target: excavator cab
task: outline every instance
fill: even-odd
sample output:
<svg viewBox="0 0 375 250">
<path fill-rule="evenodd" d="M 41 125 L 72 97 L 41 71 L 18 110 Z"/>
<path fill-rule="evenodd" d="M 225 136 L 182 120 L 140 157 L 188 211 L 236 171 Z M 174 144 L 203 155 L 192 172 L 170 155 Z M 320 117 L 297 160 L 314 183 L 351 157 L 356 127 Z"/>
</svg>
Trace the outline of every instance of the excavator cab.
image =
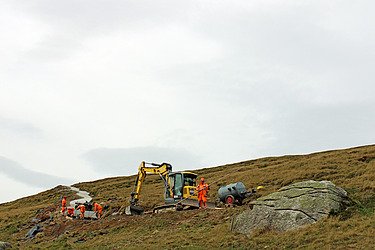
<svg viewBox="0 0 375 250">
<path fill-rule="evenodd" d="M 165 200 L 166 204 L 174 203 L 179 200 L 186 199 L 191 199 L 195 200 L 197 199 L 197 195 L 195 191 L 196 187 L 196 184 L 197 174 L 190 172 L 185 171 L 183 172 L 171 172 L 168 177 L 168 183 L 169 189 L 166 190 L 166 196 Z"/>
</svg>

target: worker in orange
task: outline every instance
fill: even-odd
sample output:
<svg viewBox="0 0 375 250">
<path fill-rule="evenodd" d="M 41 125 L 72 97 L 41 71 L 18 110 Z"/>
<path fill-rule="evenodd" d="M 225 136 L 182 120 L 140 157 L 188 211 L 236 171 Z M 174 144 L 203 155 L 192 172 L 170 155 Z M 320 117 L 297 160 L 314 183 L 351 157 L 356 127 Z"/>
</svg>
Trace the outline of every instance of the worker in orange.
<svg viewBox="0 0 375 250">
<path fill-rule="evenodd" d="M 66 196 L 63 196 L 61 203 L 61 208 L 62 206 L 61 210 L 61 213 L 64 214 L 66 210 L 66 205 L 67 201 L 66 200 Z"/>
<path fill-rule="evenodd" d="M 102 216 L 103 214 L 103 207 L 99 204 L 96 202 L 94 202 L 94 212 L 96 212 L 96 215 L 99 220 Z"/>
<path fill-rule="evenodd" d="M 84 219 L 84 215 L 86 210 L 85 205 L 82 204 L 78 206 L 78 210 L 79 208 L 81 215 L 80 213 L 80 218 L 83 219 Z"/>
<path fill-rule="evenodd" d="M 73 218 L 74 216 L 74 208 L 72 207 L 68 207 L 67 210 L 67 216 L 68 216 Z"/>
<path fill-rule="evenodd" d="M 202 177 L 199 184 L 196 188 L 196 189 L 198 193 L 198 197 L 199 207 L 202 208 L 206 208 L 207 206 L 206 201 L 207 203 L 207 194 L 209 189 L 209 185 L 205 183 L 205 179 Z"/>
</svg>

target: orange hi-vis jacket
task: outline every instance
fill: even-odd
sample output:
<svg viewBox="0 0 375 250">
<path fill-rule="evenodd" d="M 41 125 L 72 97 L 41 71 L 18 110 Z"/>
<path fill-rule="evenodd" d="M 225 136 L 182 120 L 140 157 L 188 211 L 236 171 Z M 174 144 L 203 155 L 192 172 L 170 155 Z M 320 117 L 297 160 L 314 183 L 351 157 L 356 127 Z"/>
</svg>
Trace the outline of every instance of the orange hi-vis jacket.
<svg viewBox="0 0 375 250">
<path fill-rule="evenodd" d="M 68 207 L 67 210 L 68 215 L 70 216 L 74 216 L 74 208 L 72 207 Z"/>
<path fill-rule="evenodd" d="M 198 192 L 198 201 L 202 201 L 206 202 L 207 200 L 207 194 L 209 189 L 209 185 L 205 183 L 200 183 L 196 188 L 196 189 Z"/>
<path fill-rule="evenodd" d="M 66 202 L 67 204 L 66 198 L 63 198 L 62 201 L 62 207 L 66 207 Z"/>
<path fill-rule="evenodd" d="M 94 205 L 94 211 L 97 212 L 102 213 L 103 208 L 102 207 L 100 204 L 96 203 Z"/>
<path fill-rule="evenodd" d="M 84 205 L 80 205 L 79 208 L 81 213 L 84 214 L 86 209 Z"/>
<path fill-rule="evenodd" d="M 66 202 L 67 204 L 66 198 L 63 198 L 61 202 L 61 212 L 64 213 L 65 213 L 66 209 Z"/>
</svg>

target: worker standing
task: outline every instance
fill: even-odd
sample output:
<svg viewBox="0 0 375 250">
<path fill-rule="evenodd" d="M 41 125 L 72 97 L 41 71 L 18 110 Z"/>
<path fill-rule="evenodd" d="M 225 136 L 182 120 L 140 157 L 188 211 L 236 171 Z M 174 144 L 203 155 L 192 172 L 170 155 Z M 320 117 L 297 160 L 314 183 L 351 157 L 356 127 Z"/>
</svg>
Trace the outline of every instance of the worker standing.
<svg viewBox="0 0 375 250">
<path fill-rule="evenodd" d="M 78 206 L 78 208 L 80 211 L 80 218 L 83 219 L 84 219 L 85 209 L 86 211 L 85 205 L 82 204 Z"/>
<path fill-rule="evenodd" d="M 96 215 L 99 220 L 102 216 L 103 214 L 103 207 L 99 204 L 96 202 L 94 202 L 94 212 L 96 212 Z"/>
<path fill-rule="evenodd" d="M 62 206 L 61 210 L 61 213 L 64 214 L 66 210 L 66 205 L 67 201 L 66 200 L 66 196 L 63 196 L 61 203 L 61 208 Z"/>
<path fill-rule="evenodd" d="M 207 206 L 206 201 L 207 203 L 207 194 L 209 189 L 209 185 L 205 183 L 205 179 L 202 177 L 199 184 L 196 188 L 196 189 L 198 192 L 198 197 L 199 207 L 202 208 L 206 208 Z"/>
</svg>

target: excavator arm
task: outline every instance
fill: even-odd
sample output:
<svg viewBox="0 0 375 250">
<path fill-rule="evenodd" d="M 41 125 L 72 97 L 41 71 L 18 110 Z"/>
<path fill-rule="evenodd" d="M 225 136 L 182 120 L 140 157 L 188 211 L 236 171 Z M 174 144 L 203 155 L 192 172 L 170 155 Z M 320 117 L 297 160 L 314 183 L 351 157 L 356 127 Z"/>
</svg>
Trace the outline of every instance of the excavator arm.
<svg viewBox="0 0 375 250">
<path fill-rule="evenodd" d="M 142 161 L 138 168 L 138 176 L 137 176 L 133 191 L 131 194 L 130 204 L 133 206 L 136 206 L 138 201 L 139 200 L 143 182 L 148 174 L 158 174 L 163 180 L 164 184 L 167 189 L 168 185 L 168 174 L 172 171 L 172 167 L 170 164 L 166 163 L 159 164 L 153 163 L 149 163 Z"/>
</svg>

